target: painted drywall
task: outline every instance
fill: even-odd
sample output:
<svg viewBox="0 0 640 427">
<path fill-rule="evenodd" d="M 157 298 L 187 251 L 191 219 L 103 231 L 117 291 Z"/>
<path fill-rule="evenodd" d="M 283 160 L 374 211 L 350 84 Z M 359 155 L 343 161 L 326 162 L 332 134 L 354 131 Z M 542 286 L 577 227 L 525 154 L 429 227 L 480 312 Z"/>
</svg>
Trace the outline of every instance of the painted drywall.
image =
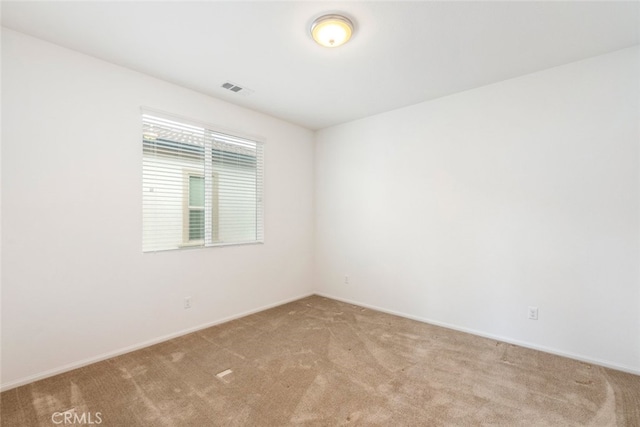
<svg viewBox="0 0 640 427">
<path fill-rule="evenodd" d="M 640 373 L 639 186 L 639 49 L 634 47 L 319 131 L 316 138 L 316 286 L 320 293 L 457 328 Z M 539 321 L 527 320 L 528 306 L 539 307 Z"/>
<path fill-rule="evenodd" d="M 2 30 L 2 230 L 2 386 L 6 388 L 153 341 L 310 293 L 312 289 L 313 237 L 313 133 L 308 130 L 12 31 Z M 265 244 L 142 254 L 142 180 L 141 105 L 265 140 Z M 183 309 L 184 296 L 192 296 L 192 309 Z"/>
</svg>

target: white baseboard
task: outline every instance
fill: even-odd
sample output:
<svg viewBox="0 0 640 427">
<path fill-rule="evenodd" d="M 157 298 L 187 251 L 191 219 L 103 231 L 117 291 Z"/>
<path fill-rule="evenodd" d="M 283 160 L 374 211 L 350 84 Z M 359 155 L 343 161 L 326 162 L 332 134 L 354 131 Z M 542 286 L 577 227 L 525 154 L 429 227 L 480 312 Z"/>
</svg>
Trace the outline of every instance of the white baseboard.
<svg viewBox="0 0 640 427">
<path fill-rule="evenodd" d="M 584 362 L 637 375 L 640 375 L 640 370 L 634 368 L 596 359 L 581 355 L 539 345 L 506 337 L 495 335 L 472 329 L 458 326 L 434 320 L 387 309 L 380 307 L 330 295 L 323 292 L 315 292 L 314 294 L 320 296 L 386 313 L 433 325 L 442 327 L 454 330 L 519 346 Z"/>
<path fill-rule="evenodd" d="M 0 385 L 0 392 L 6 391 L 13 388 L 66 372 L 85 366 L 156 344 L 206 328 L 227 322 L 294 301 L 313 295 L 313 293 L 307 293 L 296 297 L 290 298 L 247 311 L 193 327 L 155 338 L 136 344 L 71 363 L 45 371 L 4 384 Z"/>
</svg>

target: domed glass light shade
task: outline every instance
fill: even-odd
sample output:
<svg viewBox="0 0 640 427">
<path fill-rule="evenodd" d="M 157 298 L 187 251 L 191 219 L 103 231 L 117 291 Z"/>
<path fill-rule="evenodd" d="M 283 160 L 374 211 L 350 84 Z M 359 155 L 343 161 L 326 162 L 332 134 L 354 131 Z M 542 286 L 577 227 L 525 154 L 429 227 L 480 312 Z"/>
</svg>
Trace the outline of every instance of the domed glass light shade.
<svg viewBox="0 0 640 427">
<path fill-rule="evenodd" d="M 353 30 L 353 23 L 347 18 L 340 15 L 335 15 L 325 15 L 318 18 L 314 21 L 311 27 L 311 34 L 314 40 L 320 45 L 326 47 L 337 47 L 346 43 L 351 37 Z"/>
</svg>

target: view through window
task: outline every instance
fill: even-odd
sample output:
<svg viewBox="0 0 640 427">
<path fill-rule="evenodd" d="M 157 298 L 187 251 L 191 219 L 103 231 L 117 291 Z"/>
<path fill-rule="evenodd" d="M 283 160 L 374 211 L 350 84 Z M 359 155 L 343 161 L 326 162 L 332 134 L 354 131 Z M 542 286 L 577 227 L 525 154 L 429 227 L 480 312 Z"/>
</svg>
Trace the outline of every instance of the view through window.
<svg viewBox="0 0 640 427">
<path fill-rule="evenodd" d="M 143 125 L 143 252 L 207 246 L 248 243 L 259 243 L 263 241 L 263 143 L 215 131 L 203 125 L 150 112 L 143 111 L 142 119 Z"/>
</svg>

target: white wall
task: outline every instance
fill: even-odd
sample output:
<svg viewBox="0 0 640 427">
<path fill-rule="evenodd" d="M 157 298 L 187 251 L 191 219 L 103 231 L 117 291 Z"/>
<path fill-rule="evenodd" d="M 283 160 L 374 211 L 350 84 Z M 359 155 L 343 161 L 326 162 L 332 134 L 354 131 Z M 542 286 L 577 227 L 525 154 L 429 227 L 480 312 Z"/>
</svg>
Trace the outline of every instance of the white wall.
<svg viewBox="0 0 640 427">
<path fill-rule="evenodd" d="M 313 235 L 313 132 L 114 65 L 10 31 L 2 31 L 2 231 L 2 384 L 5 388 L 137 345 L 232 316 L 305 295 L 312 291 Z M 142 254 L 142 186 L 141 105 L 265 139 L 265 244 Z M 183 296 L 193 297 L 193 308 L 183 310 Z"/>
<path fill-rule="evenodd" d="M 635 47 L 319 131 L 316 142 L 316 273 L 318 290 L 324 294 L 471 331 L 606 364 L 640 373 L 639 189 L 639 49 Z M 539 321 L 527 320 L 527 306 L 539 306 Z M 350 284 L 344 284 L 344 275 L 350 275 Z"/>
</svg>

